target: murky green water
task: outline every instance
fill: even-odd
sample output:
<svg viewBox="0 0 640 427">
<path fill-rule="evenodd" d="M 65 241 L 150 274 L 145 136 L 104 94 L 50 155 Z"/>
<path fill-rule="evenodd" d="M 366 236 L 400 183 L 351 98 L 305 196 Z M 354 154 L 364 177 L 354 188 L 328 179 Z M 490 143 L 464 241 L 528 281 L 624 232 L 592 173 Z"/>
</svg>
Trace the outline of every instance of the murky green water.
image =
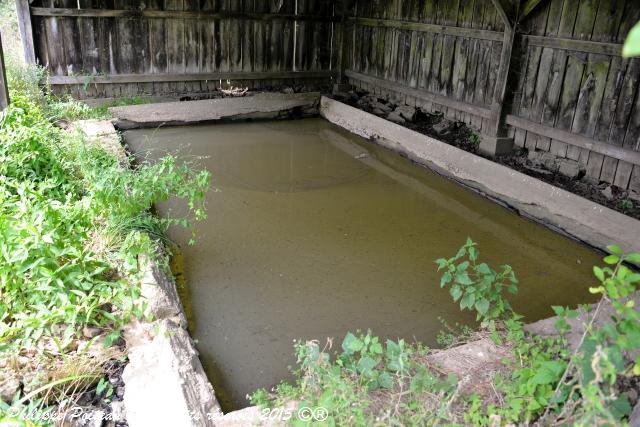
<svg viewBox="0 0 640 427">
<path fill-rule="evenodd" d="M 226 409 L 247 406 L 244 396 L 259 387 L 270 387 L 287 377 L 287 366 L 294 363 L 292 341 L 297 338 L 314 339 L 336 338 L 336 347 L 347 330 L 369 329 L 384 337 L 415 339 L 433 346 L 443 318 L 449 323 L 473 321 L 470 313 L 461 313 L 445 290 L 440 289 L 434 259 L 453 255 L 469 235 L 480 244 L 481 258 L 492 265 L 511 263 L 521 280 L 520 294 L 512 300 L 516 309 L 532 321 L 552 314 L 550 305 L 569 305 L 590 300 L 587 288 L 592 283 L 591 270 L 599 256 L 581 245 L 529 221 L 394 154 L 351 135 L 320 119 L 298 121 L 231 124 L 126 132 L 126 140 L 137 155 L 155 157 L 167 151 L 178 152 L 188 158 L 209 156 L 200 162 L 211 171 L 218 191 L 209 193 L 209 219 L 200 225 L 200 239 L 196 246 L 182 246 L 194 318 L 193 332 L 204 364 Z M 183 233 L 174 233 L 173 237 L 183 244 L 188 239 Z M 175 206 L 165 205 L 159 208 L 163 213 Z"/>
</svg>

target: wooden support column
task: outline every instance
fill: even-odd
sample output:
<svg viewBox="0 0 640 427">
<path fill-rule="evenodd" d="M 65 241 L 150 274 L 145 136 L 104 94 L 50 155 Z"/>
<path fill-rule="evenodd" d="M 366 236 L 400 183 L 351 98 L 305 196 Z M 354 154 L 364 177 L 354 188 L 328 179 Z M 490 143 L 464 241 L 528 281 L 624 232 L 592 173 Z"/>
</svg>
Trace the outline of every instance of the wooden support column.
<svg viewBox="0 0 640 427">
<path fill-rule="evenodd" d="M 1 36 L 0 37 L 0 111 L 5 109 L 9 103 L 9 99 L 8 88 L 5 69 L 4 59 Z"/>
<path fill-rule="evenodd" d="M 521 9 L 521 12 L 519 17 L 519 21 L 523 20 L 534 10 L 546 0 L 526 0 L 523 5 Z"/>
<path fill-rule="evenodd" d="M 519 0 L 491 0 L 504 23 L 504 30 L 500 60 L 491 106 L 492 115 L 487 128 L 482 130 L 481 144 L 479 148 L 482 153 L 491 156 L 506 154 L 513 150 L 513 139 L 508 138 L 506 120 L 507 112 L 505 108 L 507 97 L 507 90 L 509 86 L 515 38 Z"/>
<path fill-rule="evenodd" d="M 36 64 L 36 59 L 34 43 L 33 32 L 30 9 L 29 0 L 16 0 L 16 6 L 19 28 L 21 36 L 24 54 L 24 59 L 27 64 Z"/>
<path fill-rule="evenodd" d="M 336 39 L 336 49 L 338 50 L 336 68 L 336 83 L 333 89 L 334 93 L 345 91 L 350 89 L 345 71 L 348 62 L 346 44 L 348 42 L 347 33 L 347 27 L 349 24 L 347 17 L 350 6 L 351 0 L 342 0 L 337 2 L 337 6 L 336 11 L 339 15 L 340 20 L 337 24 Z"/>
</svg>

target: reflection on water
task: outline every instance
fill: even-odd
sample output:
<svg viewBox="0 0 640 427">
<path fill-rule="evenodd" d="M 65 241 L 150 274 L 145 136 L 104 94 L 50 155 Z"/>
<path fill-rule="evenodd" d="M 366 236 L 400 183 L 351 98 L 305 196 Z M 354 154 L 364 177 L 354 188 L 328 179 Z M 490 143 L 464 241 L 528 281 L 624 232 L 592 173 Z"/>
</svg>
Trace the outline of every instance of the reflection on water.
<svg viewBox="0 0 640 427">
<path fill-rule="evenodd" d="M 440 289 L 434 259 L 453 255 L 469 236 L 479 243 L 482 259 L 491 264 L 511 263 L 521 281 L 521 293 L 513 299 L 514 308 L 533 320 L 552 314 L 549 305 L 568 305 L 590 300 L 591 266 L 598 262 L 596 254 L 574 242 L 533 223 L 394 154 L 351 135 L 318 118 L 298 121 L 217 125 L 127 132 L 125 136 L 134 153 L 152 158 L 170 150 L 187 158 L 207 156 L 201 163 L 212 172 L 217 191 L 208 193 L 209 219 L 199 225 L 200 238 L 196 246 L 182 246 L 197 340 L 201 357 L 226 410 L 247 405 L 245 395 L 259 387 L 270 387 L 288 376 L 287 365 L 294 364 L 292 339 L 341 339 L 348 330 L 369 329 L 383 337 L 417 339 L 434 346 L 441 318 L 451 324 L 473 322 L 470 312 L 461 313 L 445 290 Z M 189 237 L 177 230 L 171 237 L 183 244 Z M 161 213 L 181 208 L 174 203 L 159 206 Z"/>
</svg>

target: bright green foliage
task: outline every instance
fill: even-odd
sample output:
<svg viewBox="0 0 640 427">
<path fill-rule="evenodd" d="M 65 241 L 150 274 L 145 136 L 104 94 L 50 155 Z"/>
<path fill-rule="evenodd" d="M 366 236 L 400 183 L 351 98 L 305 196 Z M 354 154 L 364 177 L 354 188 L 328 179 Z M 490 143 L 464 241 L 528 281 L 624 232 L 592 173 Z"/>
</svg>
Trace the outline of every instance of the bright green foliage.
<svg viewBox="0 0 640 427">
<path fill-rule="evenodd" d="M 479 251 L 476 244 L 471 239 L 467 239 L 465 245 L 461 247 L 454 257 L 447 259 L 442 258 L 437 260 L 438 271 L 445 270 L 440 282 L 440 287 L 450 286 L 449 291 L 454 301 L 459 302 L 461 310 L 468 309 L 477 311 L 477 319 L 482 321 L 484 325 L 488 326 L 496 320 L 512 313 L 511 304 L 501 295 L 505 290 L 512 294 L 517 293 L 517 280 L 515 274 L 509 265 L 502 265 L 500 272 L 496 272 L 485 263 L 478 263 Z"/>
<path fill-rule="evenodd" d="M 427 351 L 407 344 L 402 340 L 397 341 L 387 340 L 384 344 L 370 333 L 357 335 L 348 333 L 342 343 L 342 351 L 334 359 L 314 341 L 295 345 L 300 370 L 296 372 L 298 379 L 295 386 L 279 387 L 274 396 L 262 389 L 251 395 L 251 402 L 266 407 L 278 406 L 285 400 L 298 400 L 300 408 L 307 407 L 315 411 L 319 408 L 328 410 L 328 419 L 322 425 L 336 426 L 407 425 L 425 425 L 447 420 L 447 407 L 439 405 L 450 398 L 457 385 L 456 377 L 441 378 L 420 363 L 419 358 Z M 372 407 L 370 393 L 382 393 L 392 397 L 381 406 Z M 293 416 L 292 425 L 307 425 L 308 423 Z"/>
<path fill-rule="evenodd" d="M 631 298 L 640 283 L 640 273 L 630 269 L 623 262 L 640 263 L 640 254 L 634 253 L 625 256 L 620 247 L 612 245 L 608 247 L 611 254 L 604 258 L 605 267 L 594 267 L 594 274 L 600 282 L 600 286 L 590 288 L 591 293 L 603 295 L 600 305 L 608 301 L 615 311 L 612 321 L 598 327 L 589 327 L 579 352 L 575 355 L 563 387 L 572 389 L 567 401 L 581 400 L 582 405 L 565 405 L 560 411 L 564 419 L 574 420 L 578 425 L 620 424 L 623 418 L 630 414 L 631 407 L 625 395 L 620 394 L 617 388 L 620 378 L 640 375 L 640 356 L 630 365 L 625 356 L 631 354 L 636 354 L 640 348 L 640 313 Z"/>
<path fill-rule="evenodd" d="M 564 339 L 533 336 L 524 331 L 522 317 L 514 313 L 502 294 L 504 290 L 516 292 L 517 281 L 510 267 L 502 266 L 499 274 L 480 261 L 476 243 L 468 240 L 455 257 L 436 261 L 443 273 L 442 286 L 449 286 L 453 300 L 460 301 L 462 309 L 474 309 L 495 340 L 512 348 L 512 356 L 504 361 L 504 369 L 496 373 L 493 383 L 493 396 L 461 396 L 456 377 L 445 378 L 425 362 L 426 349 L 417 349 L 401 340 L 382 343 L 375 336 L 348 333 L 342 344 L 342 351 L 333 358 L 314 341 L 296 345 L 299 368 L 296 385 L 280 384 L 272 395 L 262 389 L 252 396 L 252 402 L 267 408 L 277 407 L 287 401 L 298 401 L 299 407 L 326 408 L 330 417 L 323 423 L 304 422 L 292 415 L 293 424 L 374 426 L 401 425 L 473 425 L 484 426 L 507 425 L 623 425 L 632 407 L 618 388 L 620 376 L 640 375 L 639 359 L 629 365 L 623 356 L 640 350 L 640 316 L 629 297 L 640 283 L 640 275 L 622 262 L 640 263 L 640 254 L 630 254 L 625 257 L 619 247 L 610 245 L 605 268 L 594 268 L 594 274 L 601 284 L 591 292 L 603 294 L 603 301 L 610 301 L 616 312 L 613 324 L 597 328 L 590 324 L 583 345 L 577 353 L 571 354 Z M 567 319 L 576 317 L 579 311 L 562 307 L 552 307 L 560 319 L 556 325 L 562 335 L 570 330 Z M 445 345 L 453 345 L 472 338 L 467 328 L 458 340 L 447 325 L 440 338 Z M 475 305 L 484 298 L 489 307 Z M 468 295 L 473 295 L 473 301 L 462 302 Z"/>
<path fill-rule="evenodd" d="M 638 22 L 631 30 L 628 35 L 623 47 L 623 56 L 626 58 L 640 56 L 640 22 Z"/>
<path fill-rule="evenodd" d="M 157 238 L 172 224 L 190 225 L 186 219 L 161 219 L 149 214 L 153 204 L 176 196 L 186 200 L 195 219 L 204 217 L 203 201 L 209 181 L 209 172 L 196 173 L 173 157 L 167 157 L 154 164 L 144 164 L 132 167 L 99 148 L 85 145 L 80 137 L 57 128 L 51 122 L 64 117 L 51 115 L 61 110 L 36 85 L 41 75 L 39 69 L 28 68 L 18 75 L 10 74 L 12 103 L 0 116 L 0 349 L 34 346 L 41 336 L 51 335 L 52 326 L 67 328 L 63 339 L 70 340 L 84 324 L 116 329 L 133 314 L 140 315 L 144 307 L 133 305 L 139 294 L 136 278 L 138 255 L 154 253 L 150 238 Z"/>
</svg>

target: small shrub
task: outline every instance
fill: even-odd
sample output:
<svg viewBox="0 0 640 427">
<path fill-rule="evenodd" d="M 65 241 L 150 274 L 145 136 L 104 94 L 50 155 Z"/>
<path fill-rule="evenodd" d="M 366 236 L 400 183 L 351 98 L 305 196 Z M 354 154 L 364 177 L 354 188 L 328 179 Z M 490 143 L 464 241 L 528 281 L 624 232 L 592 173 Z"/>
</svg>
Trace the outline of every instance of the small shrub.
<svg viewBox="0 0 640 427">
<path fill-rule="evenodd" d="M 447 259 L 443 258 L 436 260 L 438 271 L 445 270 L 440 282 L 441 287 L 449 286 L 450 293 L 454 301 L 459 302 L 461 309 L 475 310 L 477 314 L 477 319 L 482 321 L 483 326 L 493 326 L 496 320 L 511 315 L 513 312 L 509 303 L 503 296 L 504 291 L 516 295 L 518 282 L 512 268 L 508 265 L 503 265 L 498 273 L 485 263 L 478 263 L 479 252 L 477 248 L 477 244 L 468 238 L 465 245 L 461 247 L 454 257 Z"/>
</svg>

